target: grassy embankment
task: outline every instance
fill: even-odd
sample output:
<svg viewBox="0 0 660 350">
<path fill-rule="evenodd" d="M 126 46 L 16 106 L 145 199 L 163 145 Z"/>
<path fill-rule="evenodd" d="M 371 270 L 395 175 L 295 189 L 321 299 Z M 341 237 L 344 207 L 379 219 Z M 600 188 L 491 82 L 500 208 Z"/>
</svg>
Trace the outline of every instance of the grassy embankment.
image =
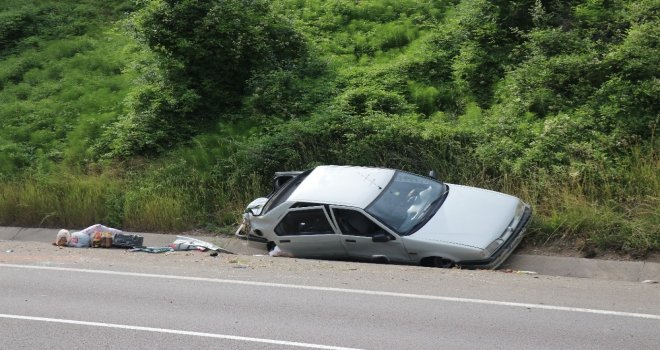
<svg viewBox="0 0 660 350">
<path fill-rule="evenodd" d="M 305 38 L 318 68 L 306 76 L 281 69 L 254 73 L 240 99 L 241 103 L 193 127 L 189 139 L 168 143 L 150 133 L 131 135 L 136 107 L 146 88 L 160 94 L 158 56 L 131 34 L 136 29 L 125 13 L 138 9 L 129 1 L 115 1 L 102 6 L 92 0 L 53 3 L 13 1 L 1 5 L 0 26 L 0 225 L 80 227 L 97 222 L 133 230 L 172 231 L 200 228 L 216 230 L 235 224 L 244 204 L 268 190 L 267 179 L 274 170 L 301 169 L 324 163 L 387 166 L 422 172 L 434 167 L 445 181 L 484 187 L 515 194 L 530 202 L 536 210 L 529 241 L 541 245 L 567 245 L 591 255 L 601 249 L 639 256 L 660 248 L 660 183 L 658 175 L 657 110 L 657 36 L 657 7 L 650 2 L 618 1 L 608 5 L 583 2 L 562 6 L 529 1 L 516 5 L 475 0 L 421 4 L 413 1 L 384 1 L 340 3 L 276 1 L 271 11 L 286 15 Z M 157 151 L 118 154 L 112 140 L 140 140 Z M 174 122 L 165 118 L 155 124 L 171 129 Z"/>
</svg>

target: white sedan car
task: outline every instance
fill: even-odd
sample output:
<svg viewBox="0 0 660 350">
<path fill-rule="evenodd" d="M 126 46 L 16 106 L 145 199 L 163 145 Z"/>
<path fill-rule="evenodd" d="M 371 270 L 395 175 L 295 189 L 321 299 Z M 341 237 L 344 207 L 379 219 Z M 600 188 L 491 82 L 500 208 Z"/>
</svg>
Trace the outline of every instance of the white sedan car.
<svg viewBox="0 0 660 350">
<path fill-rule="evenodd" d="M 391 169 L 347 166 L 319 166 L 304 172 L 285 172 L 276 174 L 274 191 L 266 197 L 256 199 L 248 205 L 241 228 L 237 234 L 246 237 L 251 242 L 269 249 L 277 248 L 286 253 L 301 258 L 355 259 L 382 262 L 392 262 L 441 267 L 460 266 L 464 267 L 497 268 L 521 242 L 531 215 L 530 206 L 514 196 L 479 188 L 443 183 L 431 178 Z"/>
</svg>

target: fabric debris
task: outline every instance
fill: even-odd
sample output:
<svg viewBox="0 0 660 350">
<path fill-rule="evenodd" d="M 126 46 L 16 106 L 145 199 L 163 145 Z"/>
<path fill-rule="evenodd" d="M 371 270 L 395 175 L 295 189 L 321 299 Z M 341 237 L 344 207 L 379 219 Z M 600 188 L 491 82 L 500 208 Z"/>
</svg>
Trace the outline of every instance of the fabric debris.
<svg viewBox="0 0 660 350">
<path fill-rule="evenodd" d="M 175 251 L 185 251 L 196 250 L 205 251 L 209 250 L 208 248 L 188 243 L 173 243 L 168 246 L 171 248 Z"/>
<path fill-rule="evenodd" d="M 211 243 L 205 241 L 190 237 L 182 236 L 177 236 L 176 240 L 172 244 L 168 245 L 175 250 L 200 250 L 204 251 L 207 250 L 211 250 L 228 254 L 235 254 Z"/>
<path fill-rule="evenodd" d="M 501 269 L 503 270 L 498 270 L 498 271 L 506 273 L 526 274 L 530 275 L 534 275 L 538 274 L 538 272 L 532 271 L 519 270 L 507 269 Z"/>
<path fill-rule="evenodd" d="M 96 248 L 109 248 L 113 246 L 113 241 L 115 237 L 124 236 L 131 237 L 127 240 L 132 243 L 137 242 L 137 244 L 131 245 L 126 247 L 138 246 L 142 246 L 141 236 L 133 235 L 124 235 L 122 231 L 117 229 L 105 226 L 101 224 L 96 224 L 79 231 L 70 232 L 66 229 L 62 229 L 57 233 L 55 241 L 53 244 L 57 246 L 65 246 L 81 248 L 93 247 Z"/>
<path fill-rule="evenodd" d="M 293 254 L 283 251 L 277 246 L 275 246 L 268 254 L 269 256 L 274 257 L 293 257 Z"/>
<path fill-rule="evenodd" d="M 157 253 L 162 253 L 173 252 L 174 250 L 173 248 L 169 247 L 136 247 L 129 250 L 127 251 L 132 252 L 138 252 Z"/>
<path fill-rule="evenodd" d="M 74 232 L 71 236 L 68 242 L 68 247 L 85 248 L 90 247 L 90 236 L 84 233 L 84 232 L 78 231 L 80 232 Z"/>
<path fill-rule="evenodd" d="M 90 226 L 78 232 L 82 232 L 91 237 L 91 235 L 95 233 L 96 232 L 109 232 L 113 234 L 120 234 L 124 232 L 121 230 L 105 226 L 101 224 L 97 224 Z"/>
<path fill-rule="evenodd" d="M 143 247 L 143 237 L 135 234 L 117 233 L 113 235 L 112 245 L 116 247 L 126 248 Z"/>
</svg>

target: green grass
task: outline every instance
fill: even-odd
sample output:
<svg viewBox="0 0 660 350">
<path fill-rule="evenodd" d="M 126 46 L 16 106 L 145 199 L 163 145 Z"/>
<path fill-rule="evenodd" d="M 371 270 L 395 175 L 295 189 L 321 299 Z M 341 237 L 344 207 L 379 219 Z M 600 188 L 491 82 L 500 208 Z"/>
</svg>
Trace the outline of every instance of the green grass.
<svg viewBox="0 0 660 350">
<path fill-rule="evenodd" d="M 94 1 L 64 1 L 52 3 L 39 1 L 13 1 L 2 3 L 7 9 L 0 18 L 0 27 L 5 26 L 5 46 L 0 46 L 0 125 L 0 178 L 10 177 L 31 168 L 47 173 L 54 163 L 64 162 L 67 166 L 78 168 L 87 166 L 91 161 L 90 148 L 103 127 L 123 113 L 122 102 L 135 76 L 126 69 L 130 62 L 131 52 L 136 46 L 133 40 L 115 27 L 114 22 L 122 16 L 117 14 L 130 7 L 126 1 L 115 0 L 100 4 Z"/>
<path fill-rule="evenodd" d="M 109 215 L 106 199 L 120 191 L 121 184 L 103 177 L 90 176 L 78 177 L 66 175 L 60 178 L 54 177 L 50 179 L 25 179 L 6 182 L 0 184 L 0 225 L 25 226 L 62 227 L 82 227 L 91 223 L 103 221 Z"/>
<path fill-rule="evenodd" d="M 72 176 L 67 174 L 57 178 L 30 178 L 0 183 L 0 225 L 58 227 L 83 227 L 93 223 L 100 222 L 127 229 L 146 231 L 173 232 L 208 226 L 232 227 L 239 222 L 241 211 L 249 201 L 270 191 L 260 180 L 261 174 L 244 178 L 220 180 L 212 177 L 208 171 L 201 172 L 195 167 L 183 161 L 178 164 L 149 165 L 142 173 L 151 175 L 132 180 L 100 175 Z M 612 251 L 640 258 L 650 251 L 660 249 L 660 187 L 658 179 L 658 160 L 639 154 L 632 162 L 629 185 L 618 186 L 605 196 L 593 193 L 592 184 L 581 182 L 547 183 L 543 186 L 531 186 L 509 179 L 492 179 L 466 174 L 457 182 L 496 189 L 519 196 L 532 204 L 535 211 L 528 242 L 540 246 L 572 246 L 588 255 L 596 251 Z M 183 152 L 191 156 L 195 148 Z M 199 161 L 200 156 L 191 157 Z"/>
<path fill-rule="evenodd" d="M 648 252 L 660 249 L 660 163 L 653 149 L 643 148 L 634 148 L 627 160 L 626 170 L 607 184 L 591 181 L 588 177 L 579 180 L 550 183 L 541 188 L 530 190 L 528 186 L 517 184 L 505 189 L 513 193 L 517 193 L 531 201 L 535 209 L 535 219 L 532 225 L 530 240 L 537 245 L 544 246 L 560 244 L 564 246 L 572 246 L 590 256 L 598 251 L 612 251 L 636 257 L 644 257 Z M 608 172 L 609 169 L 601 168 L 600 172 Z"/>
</svg>

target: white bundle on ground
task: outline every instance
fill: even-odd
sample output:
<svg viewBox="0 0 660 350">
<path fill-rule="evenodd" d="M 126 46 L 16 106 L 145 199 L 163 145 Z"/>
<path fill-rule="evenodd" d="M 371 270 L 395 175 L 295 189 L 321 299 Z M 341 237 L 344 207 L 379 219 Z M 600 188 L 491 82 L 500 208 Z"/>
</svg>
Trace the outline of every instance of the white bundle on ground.
<svg viewBox="0 0 660 350">
<path fill-rule="evenodd" d="M 61 229 L 56 236 L 56 241 L 55 239 L 54 245 L 61 246 L 67 246 L 71 236 L 68 230 L 64 229 Z"/>
<path fill-rule="evenodd" d="M 89 236 L 90 236 L 96 232 L 109 232 L 113 234 L 122 233 L 124 233 L 120 230 L 112 228 L 100 224 L 96 224 L 91 226 L 90 226 L 78 232 L 86 233 L 85 234 Z"/>
<path fill-rule="evenodd" d="M 90 236 L 84 233 L 85 232 L 74 232 L 69 240 L 68 245 L 69 247 L 84 248 L 85 248 L 90 246 Z"/>
<path fill-rule="evenodd" d="M 79 231 L 74 232 L 69 235 L 68 230 L 61 230 L 58 232 L 57 239 L 56 243 L 59 243 L 62 238 L 60 237 L 67 237 L 67 245 L 70 247 L 85 248 L 91 246 L 92 238 L 95 233 L 104 233 L 108 232 L 114 234 L 112 235 L 124 233 L 120 230 L 99 224 L 96 224 Z M 99 235 L 99 239 L 102 237 Z M 110 244 L 107 245 L 110 247 Z"/>
</svg>

